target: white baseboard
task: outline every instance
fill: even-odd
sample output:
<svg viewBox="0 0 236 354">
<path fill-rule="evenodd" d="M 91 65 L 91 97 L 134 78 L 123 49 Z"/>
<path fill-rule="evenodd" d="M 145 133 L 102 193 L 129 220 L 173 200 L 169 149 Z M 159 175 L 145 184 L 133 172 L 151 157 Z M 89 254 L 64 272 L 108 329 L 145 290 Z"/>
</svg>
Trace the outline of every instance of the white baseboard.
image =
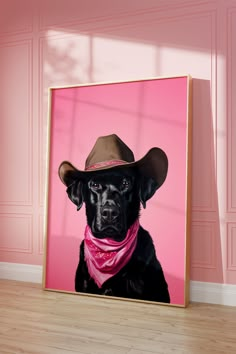
<svg viewBox="0 0 236 354">
<path fill-rule="evenodd" d="M 236 285 L 226 284 L 212 283 L 206 282 L 190 281 L 190 301 L 197 302 L 201 302 L 214 304 L 218 304 L 232 306 L 236 306 Z"/>
<path fill-rule="evenodd" d="M 0 279 L 4 279 L 20 281 L 38 283 L 42 283 L 42 266 L 37 265 L 19 264 L 14 263 L 0 262 Z"/>
<path fill-rule="evenodd" d="M 216 304 L 226 305 L 231 306 L 236 306 L 236 285 L 214 283 L 193 281 L 190 281 L 190 301 L 194 302 L 198 302 Z M 5 279 L 37 283 L 42 283 L 42 266 L 31 265 L 10 263 L 0 262 L 0 279 Z"/>
</svg>

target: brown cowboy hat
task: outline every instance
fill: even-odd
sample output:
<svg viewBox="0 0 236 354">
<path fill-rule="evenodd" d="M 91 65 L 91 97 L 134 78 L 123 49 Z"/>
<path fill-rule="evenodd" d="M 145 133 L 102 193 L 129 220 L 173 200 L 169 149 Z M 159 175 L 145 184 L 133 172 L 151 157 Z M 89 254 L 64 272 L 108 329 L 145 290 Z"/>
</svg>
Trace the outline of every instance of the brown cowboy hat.
<svg viewBox="0 0 236 354">
<path fill-rule="evenodd" d="M 92 150 L 88 156 L 85 163 L 85 170 L 79 170 L 68 161 L 64 161 L 60 164 L 58 172 L 62 182 L 68 187 L 71 183 L 72 175 L 76 176 L 80 173 L 94 172 L 100 170 L 110 169 L 118 166 L 137 167 L 140 173 L 145 176 L 153 178 L 157 183 L 159 188 L 164 182 L 166 178 L 168 167 L 168 160 L 164 151 L 159 148 L 155 147 L 149 150 L 147 154 L 144 157 L 137 161 L 134 160 L 134 154 L 124 142 L 116 135 L 112 134 L 107 136 L 99 137 L 96 142 Z"/>
</svg>

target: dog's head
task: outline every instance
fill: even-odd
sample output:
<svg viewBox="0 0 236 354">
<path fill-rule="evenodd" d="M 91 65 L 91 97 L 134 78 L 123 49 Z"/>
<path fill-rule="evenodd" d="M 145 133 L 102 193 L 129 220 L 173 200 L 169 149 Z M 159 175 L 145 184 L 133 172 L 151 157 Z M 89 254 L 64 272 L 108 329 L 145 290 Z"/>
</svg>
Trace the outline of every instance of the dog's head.
<svg viewBox="0 0 236 354">
<path fill-rule="evenodd" d="M 81 208 L 83 203 L 85 203 L 86 209 L 87 221 L 95 237 L 100 238 L 108 237 L 120 242 L 124 239 L 129 228 L 139 216 L 140 202 L 145 209 L 147 199 L 148 201 L 159 187 L 153 179 L 139 174 L 138 170 L 133 167 L 118 167 L 84 174 L 76 172 L 68 172 L 66 178 L 67 192 L 70 199 L 77 207 L 77 211 Z"/>
</svg>

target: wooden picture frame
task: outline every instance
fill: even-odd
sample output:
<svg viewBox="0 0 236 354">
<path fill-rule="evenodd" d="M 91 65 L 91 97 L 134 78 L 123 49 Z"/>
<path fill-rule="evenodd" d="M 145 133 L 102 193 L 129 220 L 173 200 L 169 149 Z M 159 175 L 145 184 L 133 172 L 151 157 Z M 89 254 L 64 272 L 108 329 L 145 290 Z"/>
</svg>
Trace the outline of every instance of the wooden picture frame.
<svg viewBox="0 0 236 354">
<path fill-rule="evenodd" d="M 136 161 L 140 159 L 153 147 L 161 148 L 166 154 L 168 159 L 168 171 L 166 179 L 163 184 L 147 202 L 146 210 L 141 209 L 140 224 L 149 232 L 152 238 L 157 257 L 161 264 L 170 294 L 170 305 L 184 307 L 189 304 L 189 256 L 191 200 L 191 119 L 192 81 L 189 75 L 182 76 L 154 78 L 122 82 L 98 83 L 64 87 L 53 87 L 49 89 L 49 111 L 48 152 L 45 239 L 45 248 L 43 286 L 44 290 L 60 291 L 92 296 L 103 297 L 110 295 L 115 299 L 119 299 L 152 303 L 165 304 L 164 302 L 128 297 L 120 297 L 112 294 L 98 295 L 93 293 L 75 292 L 74 282 L 76 269 L 79 261 L 79 251 L 80 245 L 84 238 L 84 232 L 86 221 L 84 206 L 77 212 L 76 207 L 67 196 L 66 187 L 58 177 L 58 169 L 62 161 L 66 160 L 71 162 L 79 170 L 84 171 L 85 162 L 97 139 L 102 136 L 107 136 L 114 133 L 133 151 Z"/>
</svg>

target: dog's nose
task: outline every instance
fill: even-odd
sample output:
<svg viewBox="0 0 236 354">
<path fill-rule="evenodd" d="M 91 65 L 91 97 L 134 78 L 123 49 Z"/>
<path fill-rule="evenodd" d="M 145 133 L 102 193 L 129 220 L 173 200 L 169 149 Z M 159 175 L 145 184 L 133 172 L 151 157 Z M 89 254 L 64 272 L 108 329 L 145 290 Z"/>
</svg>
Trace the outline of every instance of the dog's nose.
<svg viewBox="0 0 236 354">
<path fill-rule="evenodd" d="M 103 209 L 101 214 L 104 221 L 109 222 L 111 222 L 115 220 L 119 215 L 117 208 L 110 206 L 105 206 Z"/>
</svg>

